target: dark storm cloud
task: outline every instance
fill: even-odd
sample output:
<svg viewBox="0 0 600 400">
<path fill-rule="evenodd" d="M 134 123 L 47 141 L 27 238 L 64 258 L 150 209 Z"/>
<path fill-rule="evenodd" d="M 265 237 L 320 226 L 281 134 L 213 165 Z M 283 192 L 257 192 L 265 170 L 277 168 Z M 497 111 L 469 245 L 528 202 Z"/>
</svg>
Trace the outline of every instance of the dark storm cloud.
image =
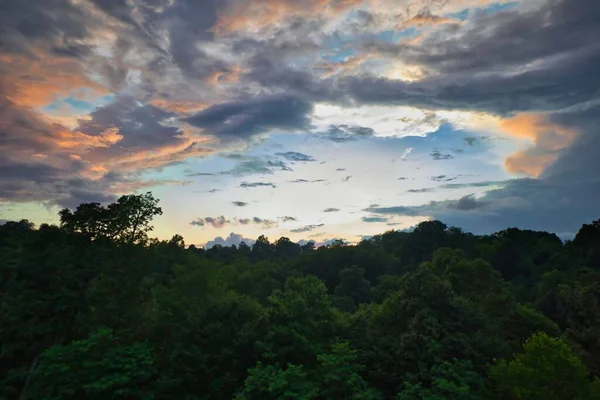
<svg viewBox="0 0 600 400">
<path fill-rule="evenodd" d="M 543 60 L 547 58 L 582 52 L 593 55 L 600 40 L 600 29 L 598 22 L 600 15 L 600 2 L 584 0 L 549 0 L 544 3 L 536 2 L 524 2 L 520 7 L 496 13 L 479 13 L 463 30 L 451 25 L 444 26 L 424 39 L 419 46 L 405 53 L 409 60 L 422 64 L 439 72 L 449 74 L 453 73 L 470 74 L 480 72 L 501 71 L 511 67 L 521 66 L 534 59 Z"/>
<path fill-rule="evenodd" d="M 22 53 L 33 56 L 32 49 L 41 42 L 50 51 L 62 56 L 77 56 L 87 52 L 89 48 L 81 42 L 89 36 L 86 21 L 86 16 L 84 12 L 70 1 L 64 0 L 6 0 L 2 2 L 0 16 L 0 51 L 12 53 Z"/>
<path fill-rule="evenodd" d="M 269 187 L 276 188 L 276 185 L 270 182 L 242 182 L 239 186 L 242 188 L 246 188 L 265 187 Z"/>
<path fill-rule="evenodd" d="M 365 75 L 348 77 L 338 81 L 338 89 L 360 103 L 410 105 L 418 107 L 478 110 L 504 114 L 520 111 L 559 110 L 572 105 L 585 103 L 596 97 L 600 86 L 600 75 L 595 72 L 600 59 L 600 3 L 583 0 L 550 0 L 537 7 L 538 2 L 528 2 L 512 10 L 477 16 L 474 21 L 461 27 L 450 25 L 415 46 L 402 46 L 393 50 L 397 54 L 438 72 L 419 81 L 409 82 Z"/>
<path fill-rule="evenodd" d="M 239 207 L 244 207 L 248 205 L 248 203 L 240 201 L 236 201 L 232 202 L 233 205 Z"/>
<path fill-rule="evenodd" d="M 298 220 L 294 217 L 289 216 L 280 217 L 282 218 L 280 219 L 284 222 L 291 222 L 296 221 Z"/>
<path fill-rule="evenodd" d="M 164 126 L 165 122 L 176 115 L 149 104 L 144 104 L 132 97 L 118 97 L 114 102 L 90 112 L 90 120 L 79 120 L 79 129 L 89 135 L 99 135 L 110 128 L 118 128 L 118 133 L 124 137 L 119 142 L 118 148 L 109 148 L 101 151 L 111 152 L 118 151 L 117 149 L 138 148 L 144 148 L 151 149 L 181 142 L 182 131 L 176 127 Z"/>
<path fill-rule="evenodd" d="M 249 99 L 214 105 L 184 120 L 194 126 L 204 129 L 207 134 L 216 136 L 224 140 L 243 139 L 275 129 L 290 130 L 303 130 L 308 129 L 310 122 L 309 114 L 312 110 L 312 104 L 294 95 L 284 93 L 272 95 L 261 95 Z"/>
<path fill-rule="evenodd" d="M 311 162 L 316 161 L 313 157 L 302 153 L 296 152 L 286 152 L 284 153 L 276 153 L 276 155 L 284 158 L 290 161 L 303 162 Z"/>
</svg>

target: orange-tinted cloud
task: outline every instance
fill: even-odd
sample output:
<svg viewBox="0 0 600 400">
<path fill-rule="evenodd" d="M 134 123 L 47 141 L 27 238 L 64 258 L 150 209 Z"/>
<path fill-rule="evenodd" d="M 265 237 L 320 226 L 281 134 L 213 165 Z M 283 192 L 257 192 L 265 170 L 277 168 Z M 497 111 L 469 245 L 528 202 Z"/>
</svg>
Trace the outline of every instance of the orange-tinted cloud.
<svg viewBox="0 0 600 400">
<path fill-rule="evenodd" d="M 432 14 L 429 10 L 418 14 L 408 20 L 403 26 L 409 26 L 422 27 L 428 25 L 438 25 L 452 23 L 460 23 L 461 21 L 455 19 L 442 17 L 437 15 Z"/>
<path fill-rule="evenodd" d="M 499 127 L 502 131 L 514 137 L 528 139 L 533 142 L 533 147 L 519 151 L 509 156 L 505 161 L 505 166 L 508 171 L 512 173 L 520 173 L 536 177 L 539 176 L 544 169 L 558 158 L 560 151 L 572 144 L 576 137 L 576 132 L 554 123 L 550 121 L 547 115 L 536 113 L 522 113 L 510 118 L 500 121 Z"/>
<path fill-rule="evenodd" d="M 365 0 L 268 0 L 259 1 L 247 0 L 237 1 L 234 5 L 221 11 L 218 21 L 213 30 L 219 33 L 223 33 L 246 29 L 259 29 L 291 17 L 313 17 L 324 14 L 337 14 L 346 11 L 355 6 L 365 2 Z"/>
<path fill-rule="evenodd" d="M 0 55 L 0 86 L 11 101 L 21 106 L 32 107 L 41 107 L 59 99 L 73 95 L 80 96 L 85 92 L 92 97 L 98 97 L 108 93 L 104 87 L 87 77 L 81 63 L 67 58 L 60 58 L 47 54 L 39 53 L 35 59 L 27 58 L 23 56 L 4 54 Z"/>
</svg>

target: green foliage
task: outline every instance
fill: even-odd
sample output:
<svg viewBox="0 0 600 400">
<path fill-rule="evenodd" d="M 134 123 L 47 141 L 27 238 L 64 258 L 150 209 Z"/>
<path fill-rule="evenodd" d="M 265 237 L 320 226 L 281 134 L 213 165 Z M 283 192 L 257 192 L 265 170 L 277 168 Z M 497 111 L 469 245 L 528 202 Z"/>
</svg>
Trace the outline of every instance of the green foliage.
<svg viewBox="0 0 600 400">
<path fill-rule="evenodd" d="M 581 400 L 589 398 L 592 386 L 588 379 L 588 374 L 584 365 L 564 341 L 542 333 L 534 335 L 525 342 L 522 353 L 516 355 L 512 361 L 499 361 L 490 369 L 490 377 L 497 383 L 499 391 L 506 399 L 525 400 L 563 400 L 576 399 Z"/>
<path fill-rule="evenodd" d="M 43 352 L 32 379 L 30 389 L 26 393 L 27 398 L 36 399 L 115 399 L 132 398 L 148 400 L 154 399 L 152 380 L 156 373 L 152 349 L 147 343 L 122 344 L 114 335 L 112 330 L 107 328 L 99 330 L 85 339 L 74 341 L 66 346 L 54 346 Z"/>
<path fill-rule="evenodd" d="M 300 278 L 292 278 L 287 281 L 283 290 L 275 290 L 268 300 L 267 310 L 270 324 L 267 334 L 258 344 L 258 348 L 262 351 L 266 359 L 278 362 L 284 365 L 290 363 L 296 364 L 315 365 L 317 355 L 325 351 L 329 346 L 335 335 L 336 325 L 334 309 L 324 284 L 313 275 Z"/>
<path fill-rule="evenodd" d="M 332 344 L 331 352 L 317 356 L 318 364 L 312 368 L 289 363 L 285 369 L 280 368 L 279 364 L 271 365 L 266 365 L 260 362 L 248 371 L 248 377 L 238 395 L 237 399 L 241 400 L 262 399 L 296 399 L 300 400 L 319 399 L 377 400 L 381 398 L 379 394 L 369 386 L 358 373 L 365 368 L 357 363 L 357 352 L 351 349 L 348 342 Z"/>
<path fill-rule="evenodd" d="M 431 373 L 432 379 L 430 387 L 424 387 L 422 382 L 413 383 L 405 382 L 405 389 L 398 395 L 397 400 L 480 400 L 485 399 L 485 383 L 483 378 L 474 369 L 470 361 L 453 359 L 451 362 L 444 362 L 431 368 Z"/>
<path fill-rule="evenodd" d="M 68 208 L 60 211 L 61 228 L 67 231 L 83 235 L 92 240 L 97 240 L 102 238 L 130 243 L 144 243 L 148 238 L 147 233 L 153 229 L 150 223 L 155 216 L 162 214 L 162 210 L 158 205 L 158 200 L 150 192 L 140 195 L 126 195 L 119 198 L 116 203 L 112 203 L 106 207 L 102 206 L 98 203 L 89 203 L 80 205 L 73 213 Z"/>
<path fill-rule="evenodd" d="M 314 242 L 300 246 L 284 236 L 271 243 L 264 235 L 252 246 L 200 248 L 186 245 L 180 234 L 165 241 L 148 238 L 153 217 L 162 212 L 152 194 L 124 196 L 108 206 L 91 203 L 60 212 L 61 226 L 43 224 L 37 229 L 27 220 L 0 225 L 0 399 L 144 399 L 181 400 L 280 399 L 364 399 L 441 400 L 600 399 L 600 290 L 598 221 L 583 226 L 574 241 L 563 244 L 556 235 L 512 228 L 487 236 L 472 235 L 437 221 L 422 222 L 411 232 L 388 231 L 352 246 L 341 241 L 315 249 Z"/>
<path fill-rule="evenodd" d="M 248 377 L 241 392 L 236 397 L 237 400 L 307 400 L 317 399 L 317 389 L 312 382 L 308 380 L 307 375 L 302 366 L 297 366 L 292 364 L 288 364 L 286 370 L 274 365 L 265 365 L 258 361 L 256 366 L 248 370 Z"/>
</svg>

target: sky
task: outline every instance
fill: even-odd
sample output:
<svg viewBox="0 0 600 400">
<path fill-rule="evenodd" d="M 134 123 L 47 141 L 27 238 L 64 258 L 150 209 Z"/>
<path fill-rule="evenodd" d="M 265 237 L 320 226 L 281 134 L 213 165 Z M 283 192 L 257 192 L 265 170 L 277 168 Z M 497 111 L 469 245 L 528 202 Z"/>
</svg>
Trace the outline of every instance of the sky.
<svg viewBox="0 0 600 400">
<path fill-rule="evenodd" d="M 252 241 L 262 234 L 273 240 L 283 236 L 303 243 L 311 239 L 319 244 L 338 238 L 351 242 L 392 229 L 407 229 L 424 220 L 435 219 L 477 234 L 492 233 L 510 227 L 556 232 L 562 238 L 571 238 L 583 224 L 600 218 L 600 2 L 587 0 L 71 0 L 4 0 L 0 17 L 0 220 L 28 219 L 37 224 L 58 222 L 57 211 L 90 202 L 110 203 L 123 194 L 152 192 L 160 201 L 164 214 L 155 219 L 152 235 L 165 240 L 178 233 L 195 246 L 229 245 Z"/>
</svg>

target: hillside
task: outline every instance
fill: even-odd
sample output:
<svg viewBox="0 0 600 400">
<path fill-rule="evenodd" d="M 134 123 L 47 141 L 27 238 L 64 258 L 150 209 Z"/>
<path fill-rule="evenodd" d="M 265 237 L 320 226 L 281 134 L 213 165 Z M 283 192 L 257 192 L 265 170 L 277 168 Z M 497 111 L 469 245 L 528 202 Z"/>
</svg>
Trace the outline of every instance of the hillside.
<svg viewBox="0 0 600 400">
<path fill-rule="evenodd" d="M 73 211 L 62 210 L 60 226 L 43 225 L 37 228 L 25 220 L 0 225 L 0 399 L 353 399 L 438 400 L 529 399 L 600 399 L 600 299 L 600 220 L 583 226 L 573 241 L 564 243 L 553 233 L 509 229 L 487 236 L 472 235 L 438 221 L 421 222 L 412 232 L 389 231 L 353 246 L 338 242 L 316 249 L 311 243 L 301 246 L 284 237 L 271 242 L 262 235 L 253 246 L 187 248 L 181 235 L 167 242 L 149 239 L 152 217 L 162 212 L 152 194 L 125 196 L 109 206 L 83 204 Z"/>
</svg>

